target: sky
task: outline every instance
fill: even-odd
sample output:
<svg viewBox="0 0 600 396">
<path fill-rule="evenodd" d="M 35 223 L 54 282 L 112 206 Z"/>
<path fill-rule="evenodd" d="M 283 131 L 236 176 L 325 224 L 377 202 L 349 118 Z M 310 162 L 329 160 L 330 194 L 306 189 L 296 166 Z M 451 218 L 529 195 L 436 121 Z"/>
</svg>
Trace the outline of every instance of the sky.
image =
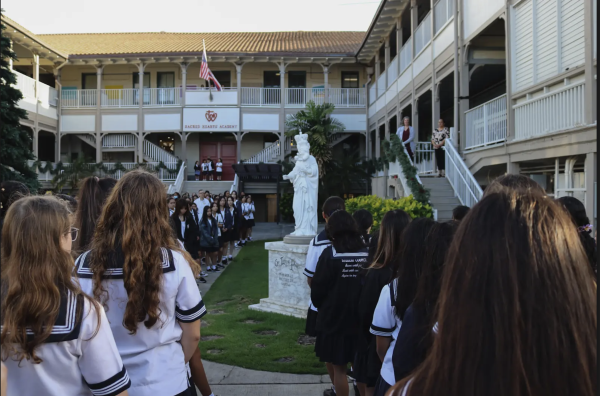
<svg viewBox="0 0 600 396">
<path fill-rule="evenodd" d="M 247 32 L 272 31 L 366 31 L 378 7 L 380 0 L 195 0 L 53 0 L 2 0 L 2 7 L 7 16 L 36 34 L 53 33 L 153 32 Z"/>
</svg>

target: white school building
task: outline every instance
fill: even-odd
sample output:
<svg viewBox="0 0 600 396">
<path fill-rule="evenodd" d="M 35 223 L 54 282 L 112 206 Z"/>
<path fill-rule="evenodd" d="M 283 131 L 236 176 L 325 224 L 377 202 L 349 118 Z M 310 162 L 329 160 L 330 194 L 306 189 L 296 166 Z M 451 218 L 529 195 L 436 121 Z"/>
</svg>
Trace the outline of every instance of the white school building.
<svg viewBox="0 0 600 396">
<path fill-rule="evenodd" d="M 181 191 L 197 191 L 202 182 L 195 182 L 193 166 L 196 160 L 223 158 L 223 183 L 209 185 L 214 192 L 229 189 L 236 179 L 232 163 L 275 163 L 293 150 L 293 143 L 283 135 L 286 116 L 304 108 L 308 101 L 334 103 L 334 115 L 347 129 L 331 138 L 334 156 L 357 154 L 372 159 L 381 155 L 381 143 L 397 130 L 403 116 L 409 116 L 416 133 L 415 163 L 424 186 L 431 189 L 431 202 L 441 220 L 448 217 L 453 205 L 474 203 L 490 180 L 507 172 L 524 174 L 536 180 L 553 196 L 573 195 L 585 203 L 589 217 L 596 217 L 597 106 L 596 91 L 596 0 L 382 0 L 367 32 L 183 33 L 36 34 L 7 17 L 2 19 L 19 59 L 12 64 L 24 98 L 18 105 L 28 111 L 28 118 L 21 123 L 32 132 L 34 152 L 40 161 L 69 163 L 82 156 L 109 165 L 119 163 L 133 167 L 137 162 L 164 163 L 173 169 L 180 159 L 185 165 L 179 174 L 161 173 L 163 180 Z M 439 118 L 452 130 L 452 139 L 446 150 L 446 179 L 441 181 L 426 177 L 436 173 L 430 138 Z M 400 167 L 394 165 L 372 177 L 369 191 L 380 196 L 397 197 L 406 192 Z M 203 39 L 206 43 L 208 64 L 225 90 L 215 93 L 199 75 Z M 253 191 L 266 208 L 274 204 L 271 187 L 256 185 Z M 42 182 L 50 177 L 40 173 Z"/>
</svg>

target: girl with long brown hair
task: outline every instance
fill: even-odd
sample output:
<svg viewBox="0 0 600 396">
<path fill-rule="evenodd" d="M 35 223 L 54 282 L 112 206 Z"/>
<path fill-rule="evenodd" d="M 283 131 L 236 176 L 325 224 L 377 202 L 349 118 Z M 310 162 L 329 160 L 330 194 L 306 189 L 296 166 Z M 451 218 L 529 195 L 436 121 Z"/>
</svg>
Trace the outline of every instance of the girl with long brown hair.
<svg viewBox="0 0 600 396">
<path fill-rule="evenodd" d="M 532 191 L 522 193 L 505 191 L 486 196 L 473 208 L 459 226 L 446 261 L 439 300 L 437 332 L 430 352 L 416 371 L 393 387 L 390 395 L 429 396 L 572 396 L 592 396 L 597 394 L 597 293 L 586 256 L 570 218 L 556 203 Z"/>
<path fill-rule="evenodd" d="M 99 218 L 102 212 L 102 209 L 108 196 L 117 182 L 114 178 L 99 178 L 95 176 L 90 176 L 82 181 L 77 198 L 78 203 L 77 207 L 75 223 L 80 231 L 80 236 L 74 245 L 74 250 L 80 253 L 88 249 L 92 239 Z"/>
<path fill-rule="evenodd" d="M 352 369 L 358 387 L 362 396 L 373 396 L 375 385 L 378 378 L 382 363 L 376 351 L 376 342 L 375 335 L 371 334 L 369 329 L 373 320 L 373 316 L 382 288 L 391 282 L 399 264 L 399 256 L 401 245 L 401 237 L 404 230 L 411 220 L 410 216 L 402 210 L 394 210 L 386 213 L 381 222 L 376 250 L 374 254 L 374 260 L 365 271 L 359 306 L 360 335 L 357 347 L 357 352 Z M 363 229 L 363 239 L 368 239 L 365 234 Z"/>
<path fill-rule="evenodd" d="M 2 325 L 1 336 L 2 358 L 11 374 L 8 379 L 8 395 L 126 395 L 131 383 L 116 346 L 108 320 L 102 307 L 83 293 L 79 285 L 72 277 L 74 263 L 70 253 L 73 241 L 77 236 L 77 230 L 71 226 L 71 214 L 65 203 L 53 196 L 34 196 L 20 199 L 13 204 L 8 211 L 2 231 L 2 268 L 1 272 L 2 294 Z"/>
<path fill-rule="evenodd" d="M 156 176 L 141 170 L 136 170 L 127 173 L 120 179 L 108 199 L 99 221 L 90 250 L 79 257 L 76 262 L 76 268 L 83 290 L 107 307 L 107 313 L 118 349 L 131 377 L 132 383 L 130 393 L 135 396 L 147 396 L 162 395 L 168 396 L 193 394 L 193 388 L 188 379 L 186 365 L 196 350 L 200 335 L 200 319 L 206 312 L 191 265 L 198 271 L 197 266 L 186 251 L 180 248 L 165 214 L 167 210 L 164 194 L 164 186 Z"/>
</svg>

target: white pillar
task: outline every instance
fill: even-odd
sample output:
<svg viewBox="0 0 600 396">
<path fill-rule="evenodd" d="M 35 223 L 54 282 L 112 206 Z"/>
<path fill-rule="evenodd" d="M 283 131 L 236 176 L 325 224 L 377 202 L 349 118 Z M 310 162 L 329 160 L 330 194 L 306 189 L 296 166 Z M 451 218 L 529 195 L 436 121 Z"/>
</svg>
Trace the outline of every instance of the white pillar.
<svg viewBox="0 0 600 396">
<path fill-rule="evenodd" d="M 35 87 L 34 85 L 35 91 L 35 98 L 38 99 L 39 97 L 39 55 L 34 53 L 33 54 L 33 78 L 35 81 Z"/>
<path fill-rule="evenodd" d="M 594 195 L 594 184 L 597 180 L 596 169 L 597 169 L 596 162 L 596 153 L 587 153 L 586 156 L 584 166 L 585 188 L 586 188 L 585 199 L 585 204 L 586 212 L 592 223 L 595 223 L 594 212 L 595 214 Z M 593 224 L 594 228 L 597 224 Z"/>
<path fill-rule="evenodd" d="M 33 153 L 37 161 L 39 154 L 39 131 L 37 128 L 33 128 Z"/>
<path fill-rule="evenodd" d="M 96 163 L 98 163 L 102 162 L 102 135 L 99 131 L 94 134 L 96 141 Z"/>
<path fill-rule="evenodd" d="M 380 75 L 380 60 L 379 53 L 378 51 L 375 55 L 375 78 L 374 82 L 376 87 L 375 93 L 376 91 L 376 98 L 379 97 L 378 86 L 378 82 Z"/>
<path fill-rule="evenodd" d="M 324 65 L 323 67 L 324 81 L 324 102 L 327 103 L 329 102 L 329 94 L 328 79 L 329 69 L 329 65 Z"/>
<path fill-rule="evenodd" d="M 389 37 L 390 36 L 386 37 L 384 44 L 384 60 L 385 70 L 388 70 L 390 62 L 390 41 Z"/>
<path fill-rule="evenodd" d="M 137 133 L 138 141 L 138 163 L 143 163 L 144 161 L 144 141 L 145 133 L 143 132 L 139 132 Z"/>
<path fill-rule="evenodd" d="M 138 89 L 139 87 L 138 96 L 139 105 L 138 112 L 138 136 L 142 137 L 138 141 L 139 145 L 138 149 L 139 163 L 142 163 L 144 158 L 144 145 L 143 143 L 145 134 L 144 133 L 143 107 L 144 101 L 144 72 L 146 65 L 140 62 L 137 66 L 138 66 Z"/>
<path fill-rule="evenodd" d="M 181 103 L 182 107 L 184 107 L 186 103 L 185 101 L 186 97 L 187 77 L 187 69 L 189 65 L 188 63 L 180 63 L 181 70 L 182 74 L 182 99 Z"/>
<path fill-rule="evenodd" d="M 585 52 L 585 89 L 584 93 L 585 101 L 585 123 L 588 125 L 593 123 L 597 120 L 596 98 L 597 82 L 594 78 L 595 72 L 594 62 L 593 27 L 593 23 L 594 13 L 592 1 L 598 1 L 596 0 L 587 0 L 583 2 L 584 4 L 584 35 L 586 39 Z"/>
<path fill-rule="evenodd" d="M 96 68 L 97 79 L 96 100 L 96 109 L 95 130 L 95 134 L 100 134 L 102 130 L 101 117 L 101 99 L 102 81 L 103 65 L 97 65 Z M 97 142 L 96 152 L 96 156 L 97 162 L 99 162 L 98 157 L 99 155 L 101 161 L 101 154 L 102 146 L 101 148 L 101 141 L 99 145 Z M 97 153 L 100 152 L 100 155 Z"/>
<path fill-rule="evenodd" d="M 235 64 L 236 68 L 236 84 L 237 88 L 238 106 L 241 106 L 241 91 L 242 85 L 241 87 L 242 79 L 242 69 L 244 64 Z"/>
</svg>

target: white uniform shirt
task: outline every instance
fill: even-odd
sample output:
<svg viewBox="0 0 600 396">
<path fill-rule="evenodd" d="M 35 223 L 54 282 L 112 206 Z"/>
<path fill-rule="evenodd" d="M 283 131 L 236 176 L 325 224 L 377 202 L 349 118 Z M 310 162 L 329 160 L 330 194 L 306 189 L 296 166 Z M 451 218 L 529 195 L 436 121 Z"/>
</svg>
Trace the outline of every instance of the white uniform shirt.
<svg viewBox="0 0 600 396">
<path fill-rule="evenodd" d="M 390 284 L 393 288 L 393 295 L 396 296 L 397 282 L 396 278 L 393 282 L 383 287 L 373 316 L 373 321 L 369 331 L 376 336 L 383 336 L 392 337 L 392 341 L 386 353 L 380 373 L 382 378 L 390 385 L 394 385 L 396 382 L 392 360 L 393 353 L 396 341 L 402 322 L 395 314 L 395 310 L 393 305 L 395 301 L 390 290 Z"/>
<path fill-rule="evenodd" d="M 222 172 L 222 166 L 223 166 L 222 162 L 217 162 L 216 165 L 216 171 L 218 172 Z"/>
<path fill-rule="evenodd" d="M 207 172 L 208 170 L 208 164 L 206 163 L 202 163 L 202 166 L 201 167 L 203 172 Z"/>
<path fill-rule="evenodd" d="M 250 213 L 249 215 L 251 208 L 251 204 L 246 203 L 242 203 L 242 212 L 247 214 L 244 215 L 244 218 L 247 220 L 251 219 L 250 218 Z"/>
<path fill-rule="evenodd" d="M 313 238 L 308 248 L 305 268 L 303 272 L 305 276 L 312 278 L 316 272 L 317 264 L 322 253 L 327 247 L 331 246 L 331 241 L 329 241 L 326 231 L 324 230 Z M 318 310 L 312 303 L 309 299 L 309 308 L 317 313 Z"/>
<path fill-rule="evenodd" d="M 75 297 L 68 291 L 62 300 L 56 323 L 49 338 L 36 348 L 36 355 L 43 360 L 39 365 L 25 359 L 20 363 L 10 358 L 4 362 L 8 370 L 8 395 L 81 396 L 86 395 L 117 395 L 132 386 L 128 373 L 124 366 L 118 350 L 104 309 L 99 306 L 100 322 L 99 327 L 96 308 L 90 301 L 82 296 Z M 84 309 L 79 324 L 76 319 L 76 311 Z"/>
<path fill-rule="evenodd" d="M 137 333 L 132 336 L 122 323 L 128 296 L 123 284 L 122 261 L 106 272 L 103 288 L 108 291 L 109 297 L 105 304 L 109 307 L 107 314 L 116 343 L 124 364 L 128 370 L 132 385 L 129 391 L 129 396 L 175 395 L 188 389 L 188 375 L 182 347 L 180 343 L 182 332 L 179 322 L 190 323 L 198 320 L 207 313 L 189 264 L 181 253 L 162 248 L 163 270 L 163 280 L 159 296 L 161 311 L 159 321 L 150 329 L 146 328 L 142 321 L 138 326 Z M 93 291 L 92 273 L 89 268 L 90 252 L 85 252 L 76 261 L 77 272 L 83 291 L 91 295 Z"/>
<path fill-rule="evenodd" d="M 186 223 L 185 219 L 184 221 L 181 221 L 181 232 L 182 238 L 185 238 Z"/>
<path fill-rule="evenodd" d="M 249 205 L 249 210 L 250 212 L 248 216 L 249 219 L 254 219 L 255 206 L 253 202 L 247 205 Z"/>
<path fill-rule="evenodd" d="M 202 218 L 203 212 L 205 206 L 209 206 L 211 204 L 209 200 L 206 198 L 202 199 L 198 198 L 193 202 L 197 205 L 198 210 L 198 214 L 199 220 Z"/>
<path fill-rule="evenodd" d="M 217 223 L 218 234 L 219 238 L 222 234 L 221 233 L 221 229 L 222 228 L 218 227 L 218 223 L 220 223 L 224 224 L 224 217 L 223 213 L 216 213 L 214 214 L 213 215 L 214 220 L 215 219 Z"/>
<path fill-rule="evenodd" d="M 212 162 L 208 162 L 208 171 L 213 171 L 212 164 Z"/>
</svg>

